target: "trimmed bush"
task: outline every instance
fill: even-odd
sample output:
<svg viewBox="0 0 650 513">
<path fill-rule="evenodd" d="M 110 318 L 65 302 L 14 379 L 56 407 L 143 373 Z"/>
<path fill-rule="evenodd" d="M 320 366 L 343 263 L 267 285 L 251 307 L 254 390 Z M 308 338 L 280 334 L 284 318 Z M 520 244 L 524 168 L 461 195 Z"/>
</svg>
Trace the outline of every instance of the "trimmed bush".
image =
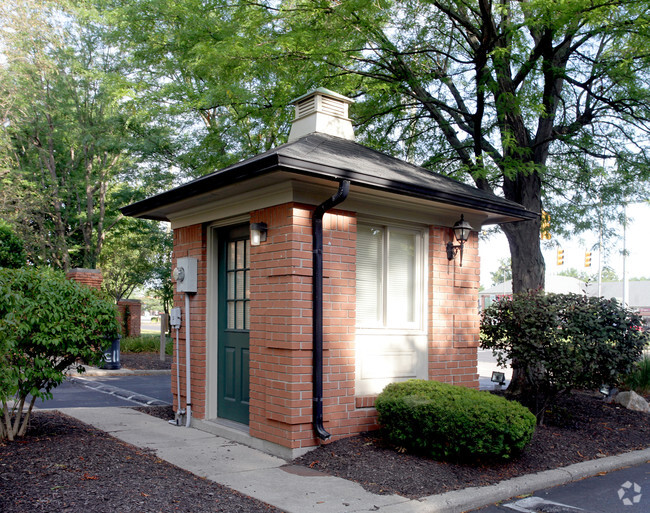
<svg viewBox="0 0 650 513">
<path fill-rule="evenodd" d="M 154 335 L 144 334 L 137 337 L 127 337 L 120 340 L 120 351 L 123 353 L 160 352 L 160 335 Z M 168 355 L 172 355 L 173 345 L 173 341 L 171 337 L 166 337 L 165 353 Z"/>
<path fill-rule="evenodd" d="M 645 355 L 640 361 L 636 362 L 631 371 L 625 376 L 623 381 L 624 387 L 634 391 L 641 395 L 645 395 L 650 393 L 650 356 Z"/>
<path fill-rule="evenodd" d="M 481 323 L 481 348 L 492 350 L 502 367 L 512 361 L 516 372 L 506 393 L 520 401 L 537 415 L 538 421 L 542 424 L 544 413 L 559 395 L 575 388 L 596 389 L 602 384 L 617 385 L 639 359 L 648 341 L 648 334 L 640 330 L 642 320 L 639 314 L 626 308 L 615 300 L 574 294 L 555 294 L 531 291 L 497 301 L 484 310 Z"/>
<path fill-rule="evenodd" d="M 448 461 L 464 461 L 507 460 L 520 453 L 530 441 L 536 425 L 536 418 L 529 410 L 518 403 L 489 393 L 434 381 L 410 380 L 388 385 L 378 397 L 375 403 L 384 435 L 390 442 L 409 451 Z"/>
<path fill-rule="evenodd" d="M 118 333 L 115 305 L 98 291 L 66 279 L 63 273 L 45 269 L 23 268 L 19 269 L 0 269 L 0 402 L 2 406 L 2 418 L 0 422 L 0 440 L 24 435 L 35 400 L 39 397 L 46 399 L 51 398 L 51 390 L 63 382 L 67 367 L 77 365 L 78 370 L 84 370 L 77 362 L 82 361 L 94 366 L 102 361 L 105 347 Z M 23 408 L 29 395 L 32 395 L 24 415 Z"/>
</svg>

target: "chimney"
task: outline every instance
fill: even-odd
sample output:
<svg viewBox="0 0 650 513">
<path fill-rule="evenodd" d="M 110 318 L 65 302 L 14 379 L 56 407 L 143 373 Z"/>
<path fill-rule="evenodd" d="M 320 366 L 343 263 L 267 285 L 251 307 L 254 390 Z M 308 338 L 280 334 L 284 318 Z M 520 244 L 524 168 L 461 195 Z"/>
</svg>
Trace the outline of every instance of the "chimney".
<svg viewBox="0 0 650 513">
<path fill-rule="evenodd" d="M 295 115 L 289 135 L 289 143 L 312 133 L 322 133 L 350 140 L 355 139 L 352 123 L 348 116 L 348 106 L 353 100 L 324 88 L 319 88 L 296 99 L 292 103 L 295 107 Z"/>
</svg>

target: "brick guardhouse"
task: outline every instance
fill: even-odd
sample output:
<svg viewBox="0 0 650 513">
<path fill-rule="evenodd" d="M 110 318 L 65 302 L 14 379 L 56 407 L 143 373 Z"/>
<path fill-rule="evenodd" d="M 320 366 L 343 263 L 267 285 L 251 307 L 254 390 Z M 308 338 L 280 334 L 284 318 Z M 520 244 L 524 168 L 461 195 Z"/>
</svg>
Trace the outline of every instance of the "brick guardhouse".
<svg viewBox="0 0 650 513">
<path fill-rule="evenodd" d="M 378 427 L 374 399 L 387 383 L 416 377 L 478 388 L 477 355 L 479 332 L 478 296 L 479 282 L 478 230 L 485 225 L 533 219 L 538 215 L 515 203 L 355 143 L 348 107 L 351 99 L 321 88 L 294 100 L 296 114 L 287 144 L 121 209 L 125 215 L 170 222 L 174 235 L 175 305 L 180 308 L 179 351 L 172 368 L 173 400 L 185 423 L 287 458 L 295 457 L 322 443 Z M 454 235 L 454 226 L 471 229 L 462 250 Z"/>
</svg>

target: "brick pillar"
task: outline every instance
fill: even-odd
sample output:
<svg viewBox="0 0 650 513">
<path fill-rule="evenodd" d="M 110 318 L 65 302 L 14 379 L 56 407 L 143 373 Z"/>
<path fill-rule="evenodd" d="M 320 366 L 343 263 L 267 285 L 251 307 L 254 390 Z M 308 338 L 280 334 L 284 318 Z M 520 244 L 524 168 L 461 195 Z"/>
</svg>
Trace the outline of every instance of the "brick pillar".
<svg viewBox="0 0 650 513">
<path fill-rule="evenodd" d="M 74 268 L 66 273 L 66 278 L 99 290 L 101 287 L 103 281 L 103 277 L 100 269 Z"/>
<path fill-rule="evenodd" d="M 141 333 L 141 309 L 142 305 L 140 300 L 120 300 L 118 303 L 118 321 L 120 325 L 123 336 L 130 337 L 138 337 Z"/>
<path fill-rule="evenodd" d="M 198 292 L 190 295 L 190 337 L 191 353 L 190 357 L 191 375 L 191 392 L 192 416 L 197 419 L 205 419 L 206 412 L 207 352 L 206 313 L 207 289 L 207 227 L 201 224 L 197 224 L 174 229 L 174 245 L 172 263 L 172 270 L 176 267 L 178 258 L 192 257 L 197 259 L 197 278 Z M 182 308 L 182 323 L 179 335 L 179 362 L 176 362 L 176 350 L 173 357 L 172 388 L 174 396 L 174 408 L 186 408 L 186 377 L 185 324 L 187 320 L 187 313 L 185 309 L 185 294 L 178 291 L 175 283 L 174 306 Z M 176 397 L 177 386 L 176 379 L 176 367 L 178 363 L 180 371 L 180 386 L 181 398 Z M 173 343 L 176 344 L 176 336 Z"/>
<path fill-rule="evenodd" d="M 284 204 L 251 213 L 251 222 L 266 222 L 268 226 L 268 241 L 251 250 L 250 409 L 250 435 L 293 449 L 316 446 L 320 441 L 314 437 L 312 422 L 312 260 L 311 214 L 314 207 L 295 204 Z M 324 281 L 323 285 L 324 315 L 324 425 L 335 439 L 356 432 L 354 389 L 355 262 L 356 220 L 353 213 L 333 209 L 324 216 Z"/>
<path fill-rule="evenodd" d="M 478 252 L 478 233 L 472 232 L 464 247 L 462 268 L 459 264 L 460 255 L 450 262 L 447 258 L 445 249 L 447 241 L 454 240 L 453 231 L 449 228 L 435 227 L 430 227 L 429 250 L 429 379 L 476 388 L 478 388 L 477 351 L 479 340 L 480 318 L 478 304 L 478 293 L 480 277 L 480 262 Z"/>
</svg>

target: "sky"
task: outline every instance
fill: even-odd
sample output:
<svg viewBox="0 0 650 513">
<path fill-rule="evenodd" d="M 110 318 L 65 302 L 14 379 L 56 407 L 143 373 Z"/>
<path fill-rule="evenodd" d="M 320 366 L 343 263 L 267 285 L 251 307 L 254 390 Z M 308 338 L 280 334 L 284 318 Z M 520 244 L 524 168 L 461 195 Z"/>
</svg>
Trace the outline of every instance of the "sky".
<svg viewBox="0 0 650 513">
<path fill-rule="evenodd" d="M 626 263 L 628 278 L 641 277 L 650 277 L 650 203 L 628 205 L 628 224 L 626 232 L 626 243 L 628 256 Z M 588 232 L 578 236 L 573 240 L 558 240 L 564 251 L 565 264 L 560 267 L 556 265 L 556 248 L 543 250 L 548 274 L 556 274 L 566 269 L 572 268 L 592 274 L 597 272 L 598 266 L 598 251 L 592 251 L 592 267 L 584 268 L 585 251 L 598 243 L 598 234 Z M 479 242 L 479 252 L 481 259 L 481 285 L 488 289 L 492 284 L 491 273 L 499 268 L 499 260 L 510 256 L 507 240 L 503 234 L 499 233 L 487 239 L 481 238 Z M 603 266 L 609 266 L 614 269 L 619 277 L 623 277 L 623 225 L 620 229 L 620 236 L 616 244 L 609 253 L 608 257 L 603 256 Z"/>
</svg>

